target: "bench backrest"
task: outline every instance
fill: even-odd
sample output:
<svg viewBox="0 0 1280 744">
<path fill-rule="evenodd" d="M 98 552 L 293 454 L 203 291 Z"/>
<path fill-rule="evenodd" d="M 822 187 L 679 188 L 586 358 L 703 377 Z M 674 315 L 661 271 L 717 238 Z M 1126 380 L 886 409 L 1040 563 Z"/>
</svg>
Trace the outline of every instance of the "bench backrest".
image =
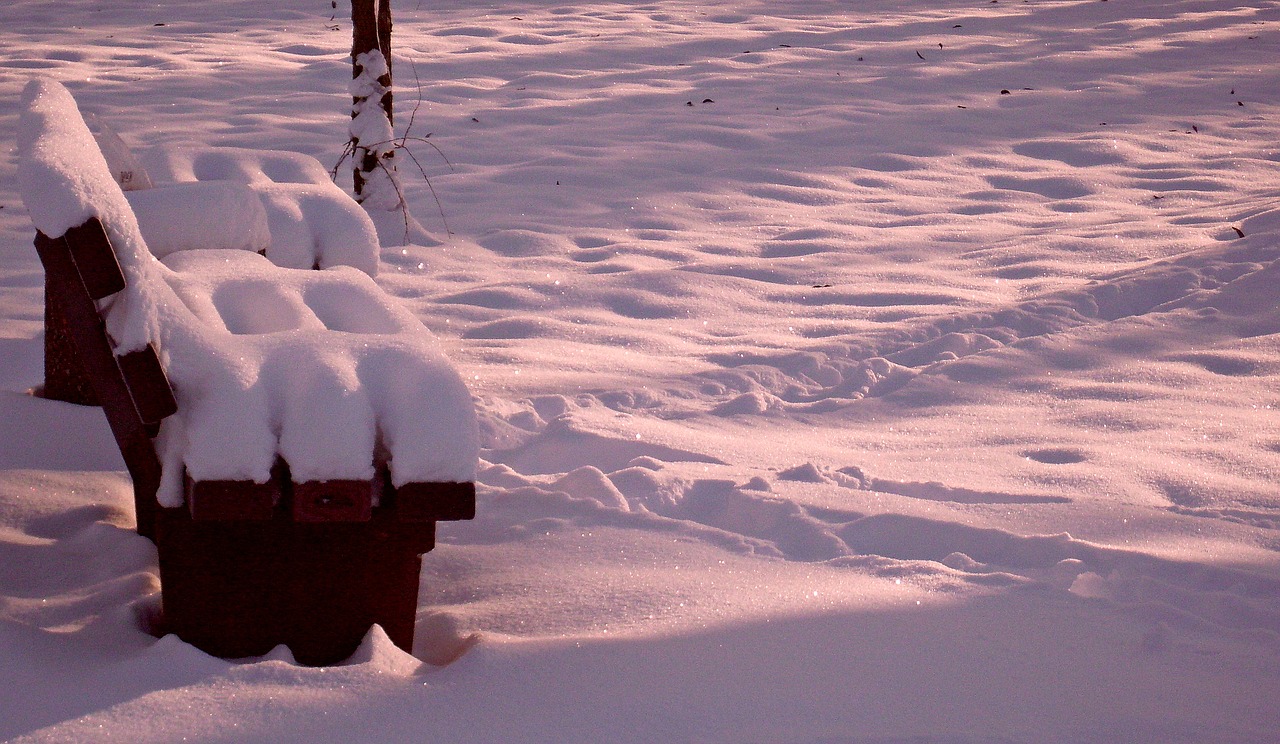
<svg viewBox="0 0 1280 744">
<path fill-rule="evenodd" d="M 161 469 L 152 441 L 161 420 L 177 411 L 177 403 L 153 346 L 118 356 L 113 350 L 96 302 L 125 289 L 125 281 L 102 223 L 95 217 L 87 222 L 54 239 L 38 232 L 35 245 L 46 271 L 46 290 L 57 293 L 53 306 L 59 308 L 77 352 L 76 356 L 104 410 L 135 487 L 135 505 L 139 533 L 151 537 Z"/>
<path fill-rule="evenodd" d="M 139 250 L 145 250 L 128 206 L 66 88 L 49 81 L 32 81 L 24 91 L 24 110 L 19 145 L 24 154 L 23 197 L 37 229 L 36 248 L 45 267 L 49 307 L 60 315 L 61 327 L 75 344 L 77 364 L 84 369 L 105 413 L 134 483 L 139 533 L 151 535 L 161 469 L 152 441 L 161 420 L 177 411 L 176 401 L 146 329 L 129 333 L 122 324 L 129 312 L 116 300 L 127 289 L 128 277 L 146 269 Z M 113 242 L 101 217 L 112 214 L 120 232 Z M 116 333 L 109 335 L 107 314 L 116 309 Z"/>
</svg>

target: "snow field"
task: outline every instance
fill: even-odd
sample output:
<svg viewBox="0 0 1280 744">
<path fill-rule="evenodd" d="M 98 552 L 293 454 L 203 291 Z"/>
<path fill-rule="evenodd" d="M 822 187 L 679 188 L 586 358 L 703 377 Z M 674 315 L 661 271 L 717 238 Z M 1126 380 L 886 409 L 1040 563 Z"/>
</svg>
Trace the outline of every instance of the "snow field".
<svg viewBox="0 0 1280 744">
<path fill-rule="evenodd" d="M 411 142 L 439 198 L 402 162 L 418 232 L 409 246 L 385 244 L 377 282 L 431 327 L 477 397 L 482 455 L 478 520 L 441 528 L 439 548 L 425 558 L 416 657 L 399 654 L 375 634 L 352 665 L 326 670 L 298 668 L 284 654 L 232 665 L 140 631 L 154 610 L 154 562 L 128 532 L 128 488 L 99 419 L 24 395 L 39 380 L 41 276 L 10 178 L 0 176 L 0 379 L 4 379 L 0 489 L 0 618 L 11 690 L 0 732 L 37 740 L 316 740 L 844 742 L 1269 742 L 1275 734 L 1280 446 L 1276 282 L 1276 3 L 1237 5 L 1201 0 L 904 3 L 863 9 L 833 2 L 510 4 L 454 1 L 396 5 L 397 125 L 412 128 L 447 155 Z M 227 2 L 182 6 L 12 4 L 1 12 L 0 101 L 12 102 L 32 69 L 56 75 L 134 147 L 209 145 L 296 150 L 332 163 L 346 135 L 349 27 L 324 4 Z"/>
</svg>

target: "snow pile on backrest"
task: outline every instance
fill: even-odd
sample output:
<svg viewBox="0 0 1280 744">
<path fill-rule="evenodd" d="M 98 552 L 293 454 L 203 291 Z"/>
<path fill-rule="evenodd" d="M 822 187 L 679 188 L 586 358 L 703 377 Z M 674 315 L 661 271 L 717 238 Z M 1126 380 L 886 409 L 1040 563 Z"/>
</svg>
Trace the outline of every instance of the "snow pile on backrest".
<svg viewBox="0 0 1280 744">
<path fill-rule="evenodd" d="M 26 87 L 20 137 L 20 190 L 38 230 L 55 237 L 95 215 L 104 222 L 126 275 L 127 288 L 105 300 L 108 328 L 119 355 L 153 342 L 169 375 L 180 409 L 163 422 L 157 443 L 164 469 L 159 499 L 164 506 L 181 505 L 183 470 L 196 480 L 268 480 L 277 455 L 288 461 L 295 481 L 371 478 L 375 456 L 387 458 L 393 483 L 474 480 L 479 448 L 474 408 L 465 384 L 440 350 L 437 340 L 410 312 L 380 290 L 370 277 L 346 266 L 319 271 L 280 268 L 256 253 L 234 250 L 187 251 L 170 254 L 163 263 L 150 255 L 133 215 L 66 89 L 57 83 L 37 80 Z M 143 342 L 125 347 L 120 335 Z"/>
<path fill-rule="evenodd" d="M 173 252 L 198 249 L 221 249 L 266 251 L 271 243 L 271 235 L 262 201 L 248 186 L 239 183 L 211 181 L 205 182 L 170 184 L 162 187 L 126 191 L 125 196 L 133 210 L 143 236 L 151 252 L 161 258 Z"/>
<path fill-rule="evenodd" d="M 60 83 L 40 79 L 29 82 L 23 92 L 17 145 L 22 156 L 18 180 L 19 191 L 37 230 L 54 238 L 95 216 L 101 219 L 116 250 L 116 254 L 131 291 L 118 293 L 103 301 L 105 320 L 118 354 L 139 350 L 158 339 L 155 290 L 162 285 L 155 274 L 157 263 L 143 242 L 133 213 L 69 92 Z"/>
<path fill-rule="evenodd" d="M 374 224 L 364 209 L 331 181 L 328 173 L 316 159 L 300 153 L 221 147 L 185 146 L 162 146 L 143 154 L 147 169 L 158 186 L 166 182 L 177 183 L 229 181 L 246 185 L 259 196 L 266 213 L 271 239 L 266 255 L 277 265 L 295 268 L 325 268 L 338 265 L 352 266 L 372 276 L 376 276 L 380 248 Z"/>
</svg>

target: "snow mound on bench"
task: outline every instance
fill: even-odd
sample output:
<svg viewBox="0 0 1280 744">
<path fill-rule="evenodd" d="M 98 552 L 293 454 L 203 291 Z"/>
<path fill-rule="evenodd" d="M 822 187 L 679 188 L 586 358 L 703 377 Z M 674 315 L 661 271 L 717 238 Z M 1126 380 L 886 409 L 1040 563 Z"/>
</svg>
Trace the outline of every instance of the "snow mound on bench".
<svg viewBox="0 0 1280 744">
<path fill-rule="evenodd" d="M 230 249 L 256 252 L 270 250 L 271 239 L 266 212 L 258 195 L 246 185 L 238 183 L 210 181 L 177 184 L 127 191 L 125 195 L 138 221 L 141 233 L 151 252 L 160 258 L 177 251 L 205 249 Z"/>
<path fill-rule="evenodd" d="M 173 184 L 229 182 L 244 184 L 258 195 L 265 210 L 270 234 L 267 256 L 277 265 L 305 269 L 347 265 L 373 276 L 377 273 L 380 248 L 374 223 L 361 206 L 332 182 L 328 173 L 316 159 L 305 154 L 279 151 L 261 151 L 239 148 L 183 145 L 157 147 L 143 154 L 146 169 L 161 189 L 166 182 Z"/>
<path fill-rule="evenodd" d="M 187 251 L 167 256 L 164 278 L 180 302 L 174 317 L 164 322 L 168 366 L 174 379 L 180 413 L 164 423 L 158 443 L 166 469 L 161 501 L 170 507 L 181 503 L 179 478 L 183 467 L 194 480 L 268 480 L 277 453 L 287 461 L 296 482 L 372 478 L 374 451 L 385 447 L 394 485 L 415 481 L 473 481 L 479 443 L 471 400 L 465 385 L 439 349 L 438 341 L 409 311 L 380 290 L 369 277 L 347 266 L 321 271 L 281 269 L 259 255 L 242 251 Z"/>
<path fill-rule="evenodd" d="M 296 481 L 371 478 L 374 456 L 387 457 L 393 483 L 474 480 L 479 444 L 473 404 L 464 382 L 440 350 L 438 341 L 412 314 L 379 289 L 370 277 L 348 266 L 319 271 L 280 268 L 253 252 L 226 250 L 177 252 L 161 263 L 148 250 L 130 208 L 65 87 L 39 79 L 25 88 L 19 145 L 22 155 L 20 190 L 38 230 L 54 237 L 96 215 L 104 222 L 126 276 L 127 288 L 102 302 L 108 330 L 120 355 L 153 343 L 163 360 L 179 404 L 178 413 L 164 420 L 156 443 L 165 468 L 159 498 L 164 506 L 181 505 L 183 470 L 196 480 L 268 480 L 277 455 L 285 457 Z"/>
</svg>

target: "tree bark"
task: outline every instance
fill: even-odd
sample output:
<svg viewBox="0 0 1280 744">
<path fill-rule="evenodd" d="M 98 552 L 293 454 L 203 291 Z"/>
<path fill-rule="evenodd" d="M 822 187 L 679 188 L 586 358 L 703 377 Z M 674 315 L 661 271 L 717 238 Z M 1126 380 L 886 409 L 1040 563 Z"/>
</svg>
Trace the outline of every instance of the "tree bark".
<svg viewBox="0 0 1280 744">
<path fill-rule="evenodd" d="M 387 91 L 382 100 L 382 106 L 389 120 L 394 122 L 392 100 L 392 66 L 391 35 L 392 29 L 391 0 L 380 0 L 377 15 L 377 29 L 378 43 L 386 62 L 387 72 L 383 84 L 387 86 Z"/>
</svg>

